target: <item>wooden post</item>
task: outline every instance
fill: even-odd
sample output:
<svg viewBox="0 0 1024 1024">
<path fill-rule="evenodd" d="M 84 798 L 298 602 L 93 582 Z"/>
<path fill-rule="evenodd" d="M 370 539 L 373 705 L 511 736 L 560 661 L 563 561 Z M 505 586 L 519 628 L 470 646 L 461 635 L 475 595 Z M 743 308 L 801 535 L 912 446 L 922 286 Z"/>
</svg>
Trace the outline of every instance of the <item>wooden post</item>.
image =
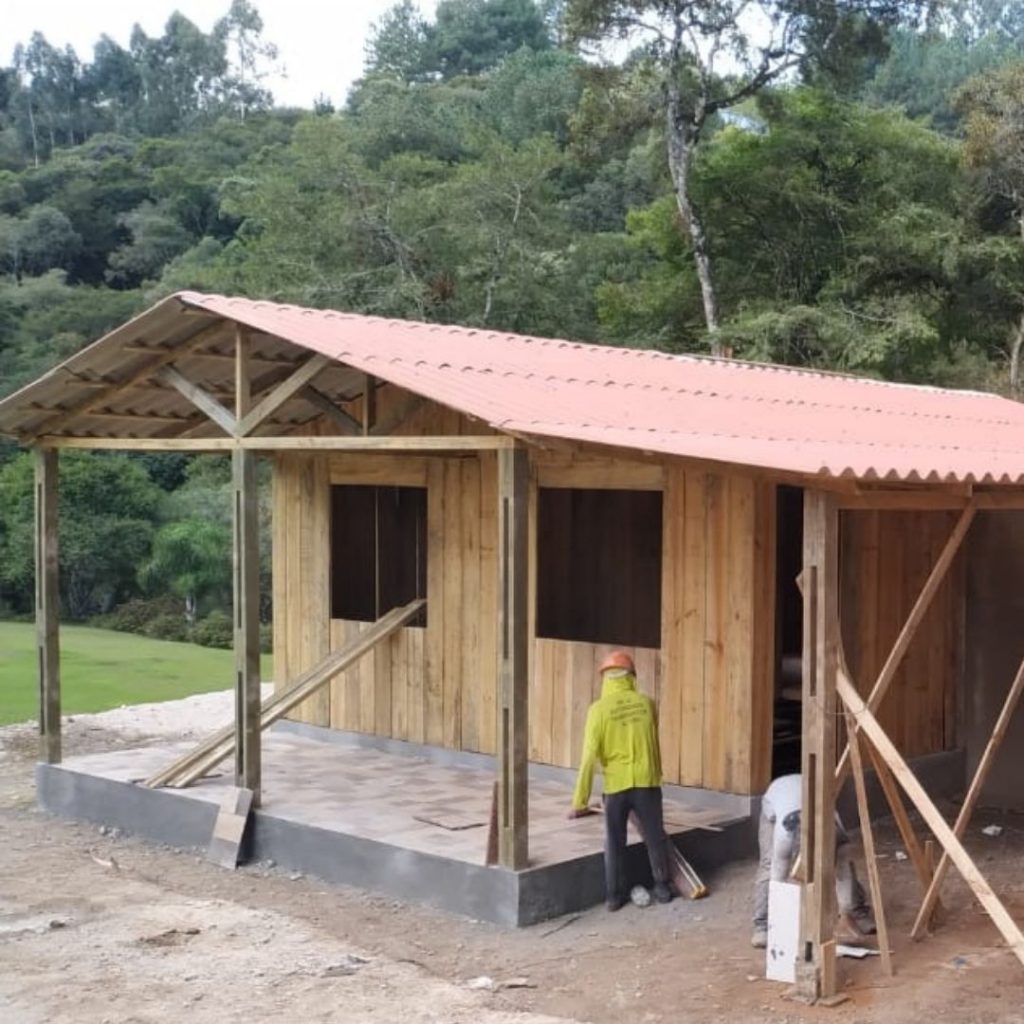
<svg viewBox="0 0 1024 1024">
<path fill-rule="evenodd" d="M 252 791 L 254 807 L 259 805 L 261 792 L 261 727 L 259 605 L 259 542 L 258 501 L 255 452 L 237 447 L 232 454 L 233 500 L 233 555 L 234 577 L 233 593 L 236 713 L 235 718 L 235 785 Z M 248 351 L 249 341 L 240 328 L 236 334 L 236 416 L 239 420 L 247 413 L 251 398 Z"/>
<path fill-rule="evenodd" d="M 58 453 L 53 450 L 35 449 L 35 607 L 39 696 L 40 760 L 54 764 L 61 762 L 61 713 L 59 647 L 58 526 Z"/>
<path fill-rule="evenodd" d="M 524 869 L 528 862 L 528 563 L 528 499 L 529 471 L 527 450 L 517 448 L 500 450 L 498 458 L 499 541 L 498 672 L 499 693 L 498 750 L 498 821 L 500 866 L 514 870 Z"/>
<path fill-rule="evenodd" d="M 836 923 L 835 858 L 836 683 L 839 645 L 838 589 L 838 512 L 835 497 L 823 491 L 805 491 L 802 588 L 803 592 L 803 648 L 801 857 L 804 867 L 804 885 L 801 912 L 801 942 L 797 962 L 797 988 L 801 997 L 811 1001 L 833 997 L 837 991 L 834 932 Z"/>
<path fill-rule="evenodd" d="M 891 977 L 893 972 L 886 917 L 879 874 L 861 753 L 861 741 L 855 729 L 852 715 L 846 711 L 848 747 L 853 775 L 869 886 L 876 921 L 879 949 L 884 972 Z"/>
<path fill-rule="evenodd" d="M 365 437 L 370 435 L 377 421 L 376 397 L 376 378 L 369 374 L 364 374 L 364 388 L 362 430 Z"/>
</svg>

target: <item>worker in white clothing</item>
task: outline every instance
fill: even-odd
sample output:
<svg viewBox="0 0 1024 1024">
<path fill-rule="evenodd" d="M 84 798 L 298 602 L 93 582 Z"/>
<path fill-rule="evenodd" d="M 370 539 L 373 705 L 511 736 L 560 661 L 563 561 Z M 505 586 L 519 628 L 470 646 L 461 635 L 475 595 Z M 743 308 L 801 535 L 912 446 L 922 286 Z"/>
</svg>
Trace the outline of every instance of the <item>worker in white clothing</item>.
<svg viewBox="0 0 1024 1024">
<path fill-rule="evenodd" d="M 802 779 L 798 773 L 779 777 L 772 782 L 762 799 L 759 832 L 759 866 L 755 884 L 752 946 L 763 949 L 767 944 L 769 880 L 784 881 L 789 877 L 800 847 L 800 819 L 802 795 Z M 849 853 L 849 837 L 837 814 L 836 819 L 836 887 L 839 910 L 850 917 L 861 934 L 872 934 L 875 930 L 875 923 L 863 889 L 857 879 Z"/>
</svg>

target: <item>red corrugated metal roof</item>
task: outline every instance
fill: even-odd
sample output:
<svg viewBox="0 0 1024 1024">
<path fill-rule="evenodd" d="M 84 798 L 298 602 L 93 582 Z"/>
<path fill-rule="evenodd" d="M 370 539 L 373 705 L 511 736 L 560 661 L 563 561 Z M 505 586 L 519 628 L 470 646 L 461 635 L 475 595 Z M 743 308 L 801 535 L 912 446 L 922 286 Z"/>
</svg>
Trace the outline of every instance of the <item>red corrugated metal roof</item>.
<svg viewBox="0 0 1024 1024">
<path fill-rule="evenodd" d="M 783 367 L 550 340 L 488 331 L 371 317 L 187 292 L 176 296 L 186 305 L 212 312 L 275 335 L 481 419 L 500 430 L 816 475 L 909 481 L 1023 482 L 1024 478 L 1024 406 L 994 395 L 888 383 Z"/>
</svg>

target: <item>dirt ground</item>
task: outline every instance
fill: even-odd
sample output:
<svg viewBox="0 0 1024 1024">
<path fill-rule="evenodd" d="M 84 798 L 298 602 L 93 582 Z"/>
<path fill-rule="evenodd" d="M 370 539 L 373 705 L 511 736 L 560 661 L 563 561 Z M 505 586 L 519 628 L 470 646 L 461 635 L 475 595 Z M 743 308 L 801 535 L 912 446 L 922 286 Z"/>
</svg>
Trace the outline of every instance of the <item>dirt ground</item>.
<svg viewBox="0 0 1024 1024">
<path fill-rule="evenodd" d="M 601 908 L 520 931 L 508 931 L 258 864 L 226 872 L 195 855 L 49 818 L 34 808 L 32 777 L 37 742 L 30 726 L 0 729 L 0 1020 L 6 1024 L 148 1024 L 183 1019 L 200 1024 L 275 1021 L 532 1024 L 556 1020 L 596 1022 L 792 1022 L 827 1019 L 842 1024 L 918 1024 L 930 1018 L 969 1024 L 1024 1022 L 1024 972 L 959 880 L 951 877 L 944 892 L 950 922 L 934 936 L 916 945 L 907 936 L 920 891 L 908 861 L 898 859 L 894 832 L 882 825 L 879 851 L 897 974 L 885 979 L 877 960 L 839 962 L 848 1002 L 836 1009 L 806 1008 L 784 997 L 785 987 L 762 980 L 764 958 L 748 946 L 752 863 L 726 866 L 710 879 L 710 898 L 609 914 Z M 968 845 L 1017 920 L 1024 919 L 1024 818 L 984 813 L 971 825 Z M 69 755 L 144 743 L 129 713 L 80 717 L 65 726 L 65 750 Z M 980 832 L 990 822 L 1004 827 L 995 839 Z M 486 976 L 495 990 L 477 989 L 468 983 Z"/>
</svg>

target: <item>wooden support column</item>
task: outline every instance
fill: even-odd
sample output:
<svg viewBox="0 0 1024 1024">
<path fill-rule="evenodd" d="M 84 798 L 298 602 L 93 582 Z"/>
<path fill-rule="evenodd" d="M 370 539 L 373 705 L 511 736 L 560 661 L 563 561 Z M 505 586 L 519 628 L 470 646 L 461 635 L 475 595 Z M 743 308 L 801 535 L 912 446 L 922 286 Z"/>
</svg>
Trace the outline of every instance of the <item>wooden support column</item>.
<svg viewBox="0 0 1024 1024">
<path fill-rule="evenodd" d="M 801 939 L 796 968 L 798 994 L 810 1001 L 833 997 L 837 992 L 834 932 L 836 923 L 835 850 L 836 683 L 839 645 L 838 586 L 839 531 L 836 498 L 824 491 L 805 491 L 802 589 L 803 593 L 803 653 L 801 858 L 805 869 L 801 916 Z"/>
<path fill-rule="evenodd" d="M 499 547 L 498 672 L 499 695 L 498 744 L 498 825 L 500 866 L 514 870 L 524 869 L 528 862 L 528 509 L 529 470 L 527 450 L 505 449 L 498 453 Z"/>
<path fill-rule="evenodd" d="M 58 453 L 53 450 L 35 449 L 35 608 L 39 697 L 40 760 L 53 764 L 61 762 L 61 718 L 59 640 L 58 535 Z"/>
<path fill-rule="evenodd" d="M 253 806 L 259 805 L 261 784 L 261 727 L 259 605 L 259 538 L 256 452 L 238 447 L 232 452 L 233 503 L 233 562 L 234 572 L 233 595 L 236 711 L 235 722 L 235 785 L 253 792 Z M 240 329 L 236 336 L 236 416 L 239 420 L 247 414 L 251 398 L 248 354 L 249 340 Z"/>
</svg>

